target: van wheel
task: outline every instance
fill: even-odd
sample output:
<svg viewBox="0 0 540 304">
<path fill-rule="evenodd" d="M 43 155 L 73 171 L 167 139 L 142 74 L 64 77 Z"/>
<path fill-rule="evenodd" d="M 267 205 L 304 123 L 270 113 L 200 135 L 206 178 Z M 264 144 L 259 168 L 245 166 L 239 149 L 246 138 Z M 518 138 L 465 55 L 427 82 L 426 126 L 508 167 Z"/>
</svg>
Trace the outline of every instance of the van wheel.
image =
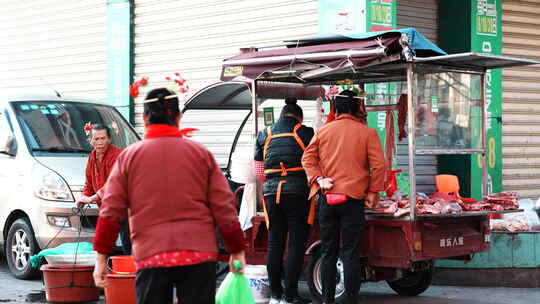
<svg viewBox="0 0 540 304">
<path fill-rule="evenodd" d="M 323 300 L 322 295 L 321 263 L 322 259 L 320 250 L 317 250 L 312 256 L 308 268 L 308 279 L 307 281 L 312 297 L 320 302 Z M 339 258 L 336 265 L 337 270 L 336 274 L 336 278 L 335 303 L 343 303 L 345 299 L 344 270 L 343 265 L 341 258 Z"/>
<path fill-rule="evenodd" d="M 36 277 L 40 270 L 32 268 L 30 261 L 30 257 L 38 252 L 39 248 L 35 239 L 33 230 L 27 218 L 21 218 L 12 223 L 9 230 L 6 242 L 5 254 L 8 266 L 12 274 L 19 279 L 30 279 Z"/>
</svg>

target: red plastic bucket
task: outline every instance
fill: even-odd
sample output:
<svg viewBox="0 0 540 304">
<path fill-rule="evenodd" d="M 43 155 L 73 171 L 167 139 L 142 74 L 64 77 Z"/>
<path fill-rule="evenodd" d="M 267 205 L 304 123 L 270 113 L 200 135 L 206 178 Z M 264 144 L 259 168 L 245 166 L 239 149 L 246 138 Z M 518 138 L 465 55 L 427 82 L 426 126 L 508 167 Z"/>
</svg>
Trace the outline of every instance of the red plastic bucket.
<svg viewBox="0 0 540 304">
<path fill-rule="evenodd" d="M 63 303 L 71 303 L 95 301 L 99 300 L 99 291 L 94 282 L 93 276 L 92 276 L 94 267 L 69 266 L 55 266 L 43 265 L 40 269 L 43 273 L 43 277 L 46 293 L 46 298 L 48 302 Z"/>
<path fill-rule="evenodd" d="M 107 282 L 105 288 L 105 298 L 107 304 L 136 304 L 135 278 L 135 274 L 130 275 L 108 274 L 107 277 Z"/>
<path fill-rule="evenodd" d="M 112 270 L 113 274 L 132 274 L 136 273 L 136 269 L 135 264 L 132 257 L 128 255 L 124 256 L 111 256 L 110 258 L 112 261 Z"/>
</svg>

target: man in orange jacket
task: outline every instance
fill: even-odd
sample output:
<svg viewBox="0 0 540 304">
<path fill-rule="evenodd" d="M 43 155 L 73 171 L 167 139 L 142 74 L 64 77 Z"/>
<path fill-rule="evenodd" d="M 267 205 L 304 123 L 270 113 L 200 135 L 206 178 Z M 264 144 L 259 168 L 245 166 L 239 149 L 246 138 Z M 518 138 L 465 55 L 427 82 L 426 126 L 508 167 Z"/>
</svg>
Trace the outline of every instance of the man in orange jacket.
<svg viewBox="0 0 540 304">
<path fill-rule="evenodd" d="M 336 120 L 326 124 L 319 130 L 305 151 L 302 161 L 311 187 L 310 199 L 319 193 L 318 205 L 322 256 L 321 274 L 323 289 L 323 300 L 325 304 L 335 303 L 336 267 L 341 236 L 345 280 L 346 303 L 358 303 L 358 296 L 360 285 L 360 258 L 359 253 L 364 217 L 364 203 L 369 207 L 377 206 L 379 198 L 378 192 L 384 189 L 385 160 L 377 132 L 364 124 L 358 116 L 360 99 L 351 91 L 344 91 L 335 97 Z M 327 200 L 327 194 L 331 194 L 332 200 Z"/>
</svg>

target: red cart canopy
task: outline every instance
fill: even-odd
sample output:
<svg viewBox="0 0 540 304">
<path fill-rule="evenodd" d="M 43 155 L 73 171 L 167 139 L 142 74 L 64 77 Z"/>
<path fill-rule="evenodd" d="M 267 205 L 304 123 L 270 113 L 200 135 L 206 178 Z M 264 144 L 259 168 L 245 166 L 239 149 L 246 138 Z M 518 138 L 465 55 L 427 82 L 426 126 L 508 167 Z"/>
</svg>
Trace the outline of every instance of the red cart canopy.
<svg viewBox="0 0 540 304">
<path fill-rule="evenodd" d="M 328 77 L 344 72 L 349 73 L 362 68 L 402 60 L 403 56 L 430 56 L 443 55 L 447 54 L 414 29 L 404 29 L 391 31 L 365 33 L 352 36 L 330 36 L 306 38 L 288 42 L 285 47 L 260 51 L 255 48 L 249 48 L 242 54 L 223 60 L 223 66 L 221 80 L 229 81 L 241 76 L 248 79 L 265 78 L 283 78 L 289 76 L 296 79 L 300 82 L 317 79 L 328 79 Z"/>
</svg>

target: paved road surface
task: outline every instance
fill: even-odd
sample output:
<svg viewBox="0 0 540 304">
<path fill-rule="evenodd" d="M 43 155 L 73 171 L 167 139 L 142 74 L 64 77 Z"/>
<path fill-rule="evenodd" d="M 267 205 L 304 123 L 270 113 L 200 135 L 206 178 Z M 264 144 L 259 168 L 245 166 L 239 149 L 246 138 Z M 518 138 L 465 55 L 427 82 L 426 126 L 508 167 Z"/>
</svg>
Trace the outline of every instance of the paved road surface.
<svg viewBox="0 0 540 304">
<path fill-rule="evenodd" d="M 496 288 L 463 287 L 433 286 L 420 296 L 412 298 L 399 297 L 383 283 L 369 283 L 362 286 L 361 299 L 360 303 L 365 304 L 456 304 L 533 304 L 540 303 L 540 289 Z M 0 303 L 30 303 L 26 301 L 27 294 L 38 291 L 43 287 L 40 279 L 28 281 L 19 280 L 15 279 L 11 276 L 3 258 L 0 258 Z M 305 284 L 301 284 L 301 293 L 306 296 L 308 292 Z M 104 303 L 103 300 L 98 303 Z"/>
</svg>

